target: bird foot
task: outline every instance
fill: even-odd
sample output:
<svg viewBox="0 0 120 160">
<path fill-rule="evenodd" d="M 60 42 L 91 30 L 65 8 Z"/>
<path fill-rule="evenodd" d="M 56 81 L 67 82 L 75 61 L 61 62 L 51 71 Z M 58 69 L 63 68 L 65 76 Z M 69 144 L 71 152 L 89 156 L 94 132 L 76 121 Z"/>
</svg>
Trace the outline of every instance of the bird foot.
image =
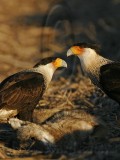
<svg viewBox="0 0 120 160">
<path fill-rule="evenodd" d="M 16 130 L 17 129 L 21 127 L 21 126 L 29 123 L 30 122 L 19 120 L 21 119 L 15 118 L 10 118 L 8 121 L 8 122 L 11 126 L 12 128 Z"/>
</svg>

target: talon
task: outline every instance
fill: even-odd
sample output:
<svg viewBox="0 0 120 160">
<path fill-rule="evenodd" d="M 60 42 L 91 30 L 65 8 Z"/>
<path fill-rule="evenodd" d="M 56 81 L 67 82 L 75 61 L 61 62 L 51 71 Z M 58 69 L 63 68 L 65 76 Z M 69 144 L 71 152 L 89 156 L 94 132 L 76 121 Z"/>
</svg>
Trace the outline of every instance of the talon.
<svg viewBox="0 0 120 160">
<path fill-rule="evenodd" d="M 17 129 L 20 128 L 24 121 L 20 120 L 16 118 L 10 118 L 8 121 L 8 122 L 11 126 L 13 129 Z"/>
</svg>

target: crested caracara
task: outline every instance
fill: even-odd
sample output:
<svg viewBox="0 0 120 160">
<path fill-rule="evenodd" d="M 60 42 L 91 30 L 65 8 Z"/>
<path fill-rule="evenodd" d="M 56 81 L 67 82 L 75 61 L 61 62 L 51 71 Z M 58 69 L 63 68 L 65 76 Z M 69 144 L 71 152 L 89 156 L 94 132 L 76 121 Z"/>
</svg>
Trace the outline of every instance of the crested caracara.
<svg viewBox="0 0 120 160">
<path fill-rule="evenodd" d="M 67 67 L 67 65 L 65 61 L 59 58 L 53 57 L 49 57 L 43 59 L 32 68 L 31 69 L 27 69 L 12 75 L 8 77 L 4 80 L 2 82 L 0 85 L 0 121 L 3 121 L 15 116 L 19 117 L 20 119 L 25 120 L 32 121 L 32 115 L 33 111 L 49 84 L 56 69 L 60 67 Z"/>
<path fill-rule="evenodd" d="M 120 63 L 105 58 L 99 55 L 99 46 L 95 45 L 97 44 L 80 43 L 76 43 L 78 44 L 74 44 L 67 52 L 67 56 L 76 55 L 77 55 L 81 62 L 82 67 L 83 69 L 88 75 L 92 82 L 100 88 L 111 98 L 116 101 L 120 104 Z"/>
</svg>

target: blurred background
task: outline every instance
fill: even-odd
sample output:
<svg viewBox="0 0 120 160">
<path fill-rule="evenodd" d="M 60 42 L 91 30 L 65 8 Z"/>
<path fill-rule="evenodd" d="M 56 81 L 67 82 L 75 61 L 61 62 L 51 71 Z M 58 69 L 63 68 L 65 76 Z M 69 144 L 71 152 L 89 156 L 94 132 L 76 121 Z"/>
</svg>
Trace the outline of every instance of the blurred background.
<svg viewBox="0 0 120 160">
<path fill-rule="evenodd" d="M 69 47 L 71 45 L 76 42 L 88 41 L 92 41 L 100 43 L 102 47 L 101 54 L 106 57 L 113 59 L 120 60 L 120 21 L 120 0 L 81 0 L 18 0 L 0 0 L 0 65 L 0 82 L 7 76 L 17 71 L 27 68 L 31 67 L 41 58 L 53 55 L 57 55 L 64 58 L 66 57 L 66 51 Z M 74 69 L 75 62 L 73 58 L 69 61 L 74 61 L 71 68 L 69 67 L 68 73 L 72 73 Z"/>
</svg>

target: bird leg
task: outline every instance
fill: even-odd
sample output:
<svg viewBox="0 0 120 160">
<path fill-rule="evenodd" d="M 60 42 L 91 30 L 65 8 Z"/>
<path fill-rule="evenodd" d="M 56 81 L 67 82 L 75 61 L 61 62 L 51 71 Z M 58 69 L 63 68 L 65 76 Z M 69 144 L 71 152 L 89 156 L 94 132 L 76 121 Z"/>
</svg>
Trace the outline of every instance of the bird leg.
<svg viewBox="0 0 120 160">
<path fill-rule="evenodd" d="M 33 120 L 33 112 L 34 108 L 30 110 L 24 110 L 20 111 L 18 115 L 17 114 L 17 118 L 23 120 L 24 121 L 28 121 L 32 122 Z M 31 108 L 30 106 L 29 108 Z"/>
</svg>

